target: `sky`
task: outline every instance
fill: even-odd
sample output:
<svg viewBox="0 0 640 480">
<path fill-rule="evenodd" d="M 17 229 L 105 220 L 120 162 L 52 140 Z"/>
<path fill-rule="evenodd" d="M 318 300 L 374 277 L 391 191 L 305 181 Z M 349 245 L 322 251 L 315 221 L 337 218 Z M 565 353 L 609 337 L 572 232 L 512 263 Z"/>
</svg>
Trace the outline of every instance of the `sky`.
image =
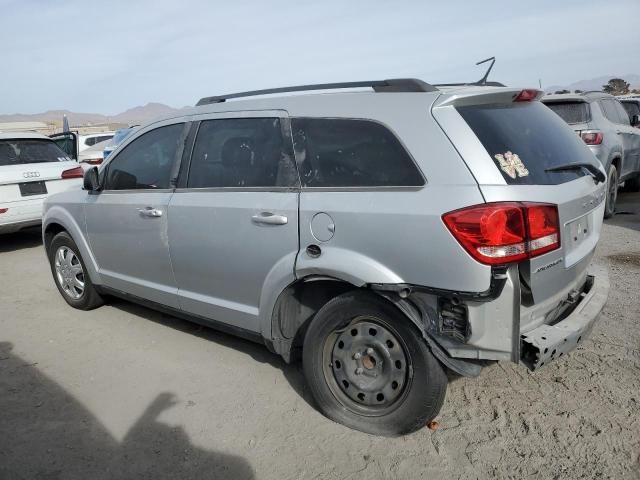
<svg viewBox="0 0 640 480">
<path fill-rule="evenodd" d="M 111 0 L 0 0 L 2 19 L 0 31 L 0 114 L 40 112 L 57 109 L 113 115 L 137 105 L 158 101 L 175 107 L 193 105 L 200 97 L 246 90 L 302 84 L 407 77 L 418 77 L 430 83 L 479 80 L 486 68 L 473 63 L 491 56 L 498 58 L 490 78 L 509 85 L 538 86 L 565 85 L 575 81 L 607 75 L 640 74 L 640 0 L 427 1 L 333 1 L 299 1 Z"/>
</svg>

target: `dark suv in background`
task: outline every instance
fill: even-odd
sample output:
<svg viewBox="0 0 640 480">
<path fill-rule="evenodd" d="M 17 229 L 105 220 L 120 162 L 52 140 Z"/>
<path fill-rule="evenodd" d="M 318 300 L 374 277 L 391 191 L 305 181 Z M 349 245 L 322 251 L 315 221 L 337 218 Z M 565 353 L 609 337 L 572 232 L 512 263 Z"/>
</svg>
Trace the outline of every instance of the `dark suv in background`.
<svg viewBox="0 0 640 480">
<path fill-rule="evenodd" d="M 603 165 L 608 175 L 607 196 L 605 210 L 605 218 L 611 217 L 614 212 L 618 186 L 624 181 L 628 189 L 637 190 L 640 186 L 639 178 L 640 172 L 640 129 L 636 128 L 638 119 L 631 117 L 617 98 L 602 92 L 585 92 L 581 93 L 555 94 L 543 96 L 542 101 L 569 124 L 577 132 Z"/>
</svg>

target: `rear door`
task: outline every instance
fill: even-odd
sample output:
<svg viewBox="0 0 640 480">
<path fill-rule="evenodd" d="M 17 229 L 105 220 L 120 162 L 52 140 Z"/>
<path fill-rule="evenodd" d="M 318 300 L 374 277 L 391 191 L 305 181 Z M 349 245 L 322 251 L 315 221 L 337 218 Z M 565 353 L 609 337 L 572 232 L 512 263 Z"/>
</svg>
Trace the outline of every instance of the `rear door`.
<svg viewBox="0 0 640 480">
<path fill-rule="evenodd" d="M 621 180 L 631 177 L 640 169 L 639 165 L 640 161 L 640 130 L 630 125 L 630 119 L 627 112 L 618 100 L 612 99 L 612 106 L 615 110 L 617 116 L 616 127 L 616 131 L 623 138 L 624 152 L 624 160 L 622 166 L 622 171 L 620 175 Z"/>
<path fill-rule="evenodd" d="M 78 134 L 74 132 L 64 132 L 56 134 L 49 136 L 57 145 L 57 146 L 71 158 L 77 160 L 78 156 Z"/>
<path fill-rule="evenodd" d="M 523 262 L 519 265 L 524 305 L 533 307 L 555 302 L 561 293 L 578 286 L 585 280 L 587 267 L 599 238 L 603 215 L 605 183 L 596 183 L 586 169 L 550 172 L 546 169 L 568 163 L 585 162 L 601 168 L 599 163 L 582 141 L 563 120 L 537 101 L 514 102 L 515 92 L 503 92 L 466 98 L 453 107 L 463 122 L 459 124 L 449 105 L 434 109 L 434 115 L 441 118 L 441 123 L 478 180 L 482 192 L 487 202 L 518 201 L 549 203 L 557 205 L 560 223 L 561 248 Z M 531 317 L 530 321 L 541 321 L 540 317 Z"/>
<path fill-rule="evenodd" d="M 298 212 L 299 180 L 292 156 L 291 136 L 286 129 L 287 114 L 283 111 L 257 111 L 250 112 L 219 114 L 194 117 L 197 128 L 188 171 L 181 172 L 180 184 L 169 204 L 169 239 L 171 256 L 178 288 L 180 307 L 187 312 L 255 332 L 260 332 L 259 314 L 262 294 L 272 294 L 276 282 L 282 282 L 280 290 L 293 280 L 294 265 L 298 249 Z"/>
</svg>

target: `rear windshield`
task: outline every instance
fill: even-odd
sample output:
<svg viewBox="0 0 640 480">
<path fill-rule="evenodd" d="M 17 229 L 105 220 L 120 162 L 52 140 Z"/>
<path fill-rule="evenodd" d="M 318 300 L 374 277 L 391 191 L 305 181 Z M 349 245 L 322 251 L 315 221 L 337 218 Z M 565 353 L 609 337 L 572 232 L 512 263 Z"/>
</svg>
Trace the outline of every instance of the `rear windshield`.
<svg viewBox="0 0 640 480">
<path fill-rule="evenodd" d="M 569 163 L 583 162 L 599 166 L 598 161 L 580 138 L 556 115 L 539 101 L 507 104 L 495 104 L 458 107 L 459 112 L 474 132 L 494 161 L 495 166 L 499 169 L 507 184 L 550 185 L 568 182 L 586 174 L 583 170 L 547 172 L 546 169 Z"/>
<path fill-rule="evenodd" d="M 566 123 L 571 124 L 586 123 L 591 120 L 590 107 L 588 103 L 582 102 L 551 102 L 544 104 L 548 107 L 563 119 Z"/>
<path fill-rule="evenodd" d="M 72 160 L 52 141 L 46 140 L 28 139 L 26 140 L 20 139 L 0 140 L 0 166 L 15 165 L 37 163 L 54 162 L 67 161 Z"/>
</svg>

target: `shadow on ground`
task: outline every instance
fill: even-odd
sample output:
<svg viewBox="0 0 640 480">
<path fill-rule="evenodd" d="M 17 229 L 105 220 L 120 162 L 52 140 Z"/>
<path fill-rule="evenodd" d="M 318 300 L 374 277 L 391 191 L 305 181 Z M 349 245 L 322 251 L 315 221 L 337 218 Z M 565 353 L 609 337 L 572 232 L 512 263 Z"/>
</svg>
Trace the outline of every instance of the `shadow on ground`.
<svg viewBox="0 0 640 480">
<path fill-rule="evenodd" d="M 42 244 L 42 235 L 41 230 L 38 226 L 37 228 L 30 228 L 14 233 L 0 234 L 0 253 L 9 252 L 43 245 Z"/>
<path fill-rule="evenodd" d="M 156 311 L 140 305 L 117 298 L 112 297 L 107 300 L 110 306 L 147 320 L 153 321 L 184 333 L 197 336 L 206 340 L 247 354 L 255 361 L 269 365 L 282 371 L 285 378 L 297 394 L 312 408 L 317 408 L 310 392 L 307 388 L 300 362 L 286 363 L 280 355 L 270 352 L 264 344 L 260 344 L 182 319 Z"/>
<path fill-rule="evenodd" d="M 12 352 L 12 344 L 0 341 L 0 445 L 0 479 L 14 480 L 29 479 L 150 479 L 168 478 L 175 479 L 253 479 L 254 475 L 250 464 L 241 457 L 206 450 L 192 445 L 184 430 L 166 425 L 157 420 L 161 413 L 175 404 L 177 400 L 172 393 L 160 393 L 131 427 L 122 442 L 117 441 L 86 408 L 56 383 L 44 375 L 33 365 L 28 364 Z"/>
<path fill-rule="evenodd" d="M 615 215 L 611 218 L 605 221 L 608 225 L 613 225 L 631 229 L 631 230 L 640 231 L 640 193 L 624 192 L 620 191 L 616 203 Z"/>
</svg>

